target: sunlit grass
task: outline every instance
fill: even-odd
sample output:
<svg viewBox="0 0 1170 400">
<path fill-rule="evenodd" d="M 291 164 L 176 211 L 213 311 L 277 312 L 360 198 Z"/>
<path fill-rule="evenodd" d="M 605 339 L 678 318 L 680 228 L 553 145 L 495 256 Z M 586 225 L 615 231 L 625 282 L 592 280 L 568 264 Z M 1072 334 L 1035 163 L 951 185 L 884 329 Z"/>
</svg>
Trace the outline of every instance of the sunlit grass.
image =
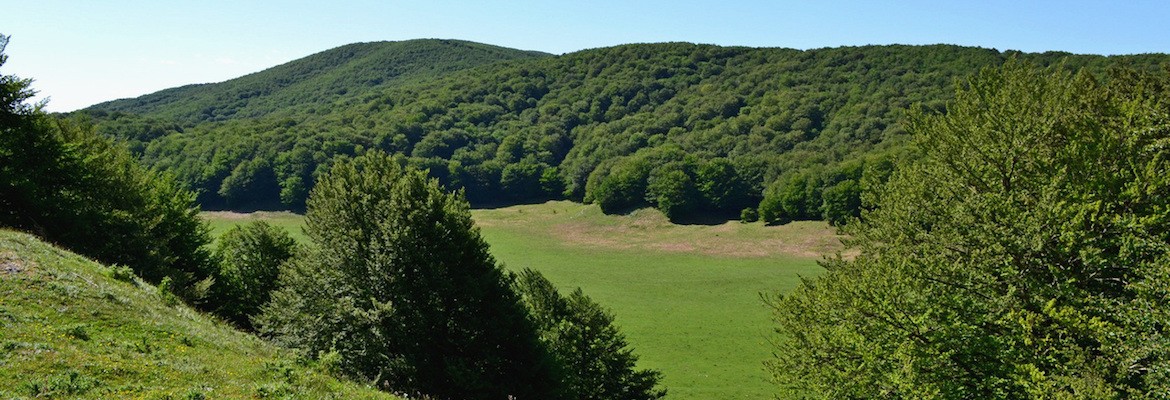
<svg viewBox="0 0 1170 400">
<path fill-rule="evenodd" d="M 564 291 L 579 287 L 614 312 L 617 322 L 641 358 L 641 366 L 662 370 L 670 399 L 770 399 L 775 392 L 762 365 L 771 355 L 771 326 L 769 314 L 759 297 L 761 292 L 788 291 L 802 277 L 821 273 L 816 261 L 823 255 L 840 250 L 840 242 L 833 229 L 820 222 L 800 222 L 777 227 L 732 222 L 716 225 L 678 225 L 669 223 L 658 211 L 648 209 L 621 216 L 604 215 L 594 206 L 558 201 L 549 203 L 473 211 L 473 216 L 497 259 L 511 269 L 533 268 L 542 272 Z M 205 214 L 218 234 L 235 224 L 259 218 L 284 227 L 299 236 L 301 223 L 298 215 L 283 213 L 262 215 Z"/>
<path fill-rule="evenodd" d="M 165 297 L 153 286 L 86 259 L 42 243 L 29 235 L 0 230 L 0 398 L 141 398 L 152 399 L 253 398 L 393 398 L 382 393 L 330 377 L 312 363 L 304 361 L 289 352 L 225 325 Z"/>
</svg>

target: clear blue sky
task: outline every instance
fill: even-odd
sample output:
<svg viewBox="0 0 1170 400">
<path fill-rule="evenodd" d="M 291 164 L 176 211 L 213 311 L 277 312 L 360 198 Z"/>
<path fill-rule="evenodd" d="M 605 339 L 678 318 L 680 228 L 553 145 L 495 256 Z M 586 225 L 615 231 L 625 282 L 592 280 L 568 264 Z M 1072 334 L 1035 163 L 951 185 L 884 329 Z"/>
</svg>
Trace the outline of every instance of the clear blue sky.
<svg viewBox="0 0 1170 400">
<path fill-rule="evenodd" d="M 557 54 L 626 43 L 676 41 L 764 47 L 814 48 L 872 44 L 923 44 L 944 43 L 1034 52 L 1052 50 L 1097 54 L 1170 53 L 1170 1 L 876 1 L 510 1 L 216 1 L 109 1 L 0 0 L 0 33 L 13 36 L 6 52 L 11 57 L 0 73 L 34 78 L 42 96 L 50 96 L 49 111 L 68 111 L 115 98 L 132 97 L 183 84 L 223 81 L 347 43 L 420 38 L 454 38 Z"/>
</svg>

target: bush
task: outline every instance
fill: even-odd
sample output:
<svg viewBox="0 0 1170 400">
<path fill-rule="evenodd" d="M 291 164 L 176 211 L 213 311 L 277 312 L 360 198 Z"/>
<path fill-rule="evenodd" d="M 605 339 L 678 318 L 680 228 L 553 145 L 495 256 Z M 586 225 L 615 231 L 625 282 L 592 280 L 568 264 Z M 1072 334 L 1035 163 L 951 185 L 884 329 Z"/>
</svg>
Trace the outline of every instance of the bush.
<svg viewBox="0 0 1170 400">
<path fill-rule="evenodd" d="M 269 301 L 271 292 L 277 288 L 280 266 L 292 257 L 296 243 L 285 230 L 262 221 L 256 221 L 249 224 L 235 226 L 220 237 L 216 246 L 216 259 L 220 261 L 220 267 L 215 278 L 215 283 L 212 287 L 212 298 L 217 314 L 243 327 L 251 327 L 250 318 L 258 313 L 262 305 Z"/>
<path fill-rule="evenodd" d="M 126 282 L 133 282 L 136 277 L 133 270 L 129 267 L 115 264 L 110 266 L 108 273 L 110 277 L 116 280 Z"/>
<path fill-rule="evenodd" d="M 538 323 L 542 342 L 549 347 L 563 371 L 567 398 L 578 399 L 615 400 L 658 399 L 664 397 L 667 392 L 656 387 L 662 375 L 657 371 L 636 369 L 637 357 L 629 347 L 624 336 L 613 323 L 612 315 L 578 289 L 567 297 L 560 295 L 551 283 L 538 272 L 527 269 L 518 274 L 514 289 L 521 295 L 531 317 Z"/>
<path fill-rule="evenodd" d="M 740 219 L 742 223 L 748 223 L 757 222 L 759 219 L 759 214 L 757 209 L 748 207 L 742 210 L 740 214 Z"/>
</svg>

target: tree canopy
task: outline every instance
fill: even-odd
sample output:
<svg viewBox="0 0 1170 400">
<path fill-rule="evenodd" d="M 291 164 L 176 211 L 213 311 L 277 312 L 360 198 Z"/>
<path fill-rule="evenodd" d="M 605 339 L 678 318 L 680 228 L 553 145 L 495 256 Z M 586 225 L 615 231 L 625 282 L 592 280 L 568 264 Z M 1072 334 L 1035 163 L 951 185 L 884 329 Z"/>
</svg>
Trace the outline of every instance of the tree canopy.
<svg viewBox="0 0 1170 400">
<path fill-rule="evenodd" d="M 1108 57 L 1054 53 L 1034 54 L 952 46 L 869 46 L 807 50 L 730 47 L 676 43 L 626 45 L 551 56 L 462 42 L 412 41 L 344 46 L 256 74 L 218 84 L 179 88 L 137 98 L 98 105 L 82 112 L 94 117 L 101 132 L 127 141 L 149 166 L 174 172 L 210 208 L 301 208 L 315 182 L 336 158 L 356 156 L 373 149 L 404 155 L 409 165 L 426 170 L 448 189 L 463 189 L 474 204 L 502 204 L 556 198 L 597 201 L 610 213 L 642 206 L 658 206 L 675 219 L 715 213 L 729 217 L 760 204 L 789 204 L 796 208 L 760 208 L 767 221 L 822 218 L 838 222 L 858 214 L 861 170 L 843 171 L 858 166 L 877 166 L 898 155 L 908 138 L 901 120 L 905 109 L 914 103 L 938 111 L 952 95 L 947 89 L 954 80 L 1015 57 L 1043 65 L 1062 63 L 1063 68 L 1100 70 L 1112 64 L 1148 69 L 1168 59 L 1159 55 Z"/>
<path fill-rule="evenodd" d="M 780 335 L 771 368 L 781 385 L 800 395 L 828 398 L 1163 398 L 1170 394 L 1170 341 L 1165 331 L 1170 321 L 1170 173 L 1170 74 L 1119 69 L 1103 75 L 1012 62 L 1001 68 L 989 68 L 962 83 L 943 114 L 919 107 L 911 113 L 907 127 L 915 136 L 913 156 L 897 167 L 889 183 L 866 200 L 877 207 L 846 228 L 860 254 L 852 259 L 838 258 L 825 263 L 826 275 L 806 280 L 792 293 L 771 298 Z"/>
<path fill-rule="evenodd" d="M 0 74 L 0 226 L 28 231 L 71 250 L 107 263 L 129 266 L 140 276 L 156 284 L 169 277 L 176 289 L 193 301 L 202 297 L 215 267 L 205 247 L 209 240 L 205 224 L 198 217 L 194 194 L 182 188 L 170 175 L 145 169 L 122 145 L 95 133 L 92 126 L 69 119 L 54 119 L 43 113 L 40 105 L 27 102 L 32 98 L 31 80 Z M 0 67 L 6 60 L 3 50 L 9 38 L 0 35 Z"/>
</svg>

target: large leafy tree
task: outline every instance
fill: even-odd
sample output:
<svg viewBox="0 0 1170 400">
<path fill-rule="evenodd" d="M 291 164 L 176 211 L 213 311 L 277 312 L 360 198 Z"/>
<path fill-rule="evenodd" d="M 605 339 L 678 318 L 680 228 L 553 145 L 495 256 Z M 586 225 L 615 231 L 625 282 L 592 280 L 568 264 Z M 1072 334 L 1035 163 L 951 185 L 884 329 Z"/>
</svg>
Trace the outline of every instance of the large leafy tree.
<svg viewBox="0 0 1170 400">
<path fill-rule="evenodd" d="M 379 387 L 410 395 L 421 394 L 443 399 L 557 398 L 560 379 L 554 374 L 553 361 L 538 339 L 536 330 L 511 287 L 511 280 L 497 264 L 471 220 L 467 202 L 459 195 L 444 192 L 425 172 L 399 166 L 399 161 L 381 152 L 371 152 L 352 160 L 339 162 L 316 184 L 307 203 L 306 232 L 313 244 L 303 255 L 296 257 L 282 277 L 284 284 L 257 320 L 261 332 L 313 354 L 334 351 L 340 355 L 342 369 L 355 376 L 376 380 Z"/>
<path fill-rule="evenodd" d="M 913 112 L 908 126 L 916 135 L 917 160 L 900 166 L 888 184 L 868 200 L 879 207 L 847 228 L 861 255 L 826 262 L 826 275 L 805 281 L 790 294 L 772 299 L 780 337 L 771 369 L 783 387 L 808 396 L 831 398 L 1162 398 L 1170 396 L 1170 299 L 1170 107 L 1167 75 L 1118 72 L 1103 78 L 1011 63 L 1002 68 L 986 70 L 962 84 L 944 116 L 920 110 Z"/>
<path fill-rule="evenodd" d="M 95 133 L 89 126 L 49 117 L 40 110 L 40 105 L 27 103 L 34 94 L 30 87 L 31 80 L 0 74 L 0 226 L 26 230 L 82 254 L 105 262 L 128 265 L 144 278 L 156 283 L 168 278 L 192 300 L 202 296 L 197 287 L 205 287 L 214 268 L 205 246 L 209 241 L 205 224 L 198 217 L 193 194 L 180 188 L 170 176 L 150 171 L 140 166 L 125 148 Z M 0 67 L 6 59 L 3 50 L 8 38 L 0 35 Z"/>
</svg>

